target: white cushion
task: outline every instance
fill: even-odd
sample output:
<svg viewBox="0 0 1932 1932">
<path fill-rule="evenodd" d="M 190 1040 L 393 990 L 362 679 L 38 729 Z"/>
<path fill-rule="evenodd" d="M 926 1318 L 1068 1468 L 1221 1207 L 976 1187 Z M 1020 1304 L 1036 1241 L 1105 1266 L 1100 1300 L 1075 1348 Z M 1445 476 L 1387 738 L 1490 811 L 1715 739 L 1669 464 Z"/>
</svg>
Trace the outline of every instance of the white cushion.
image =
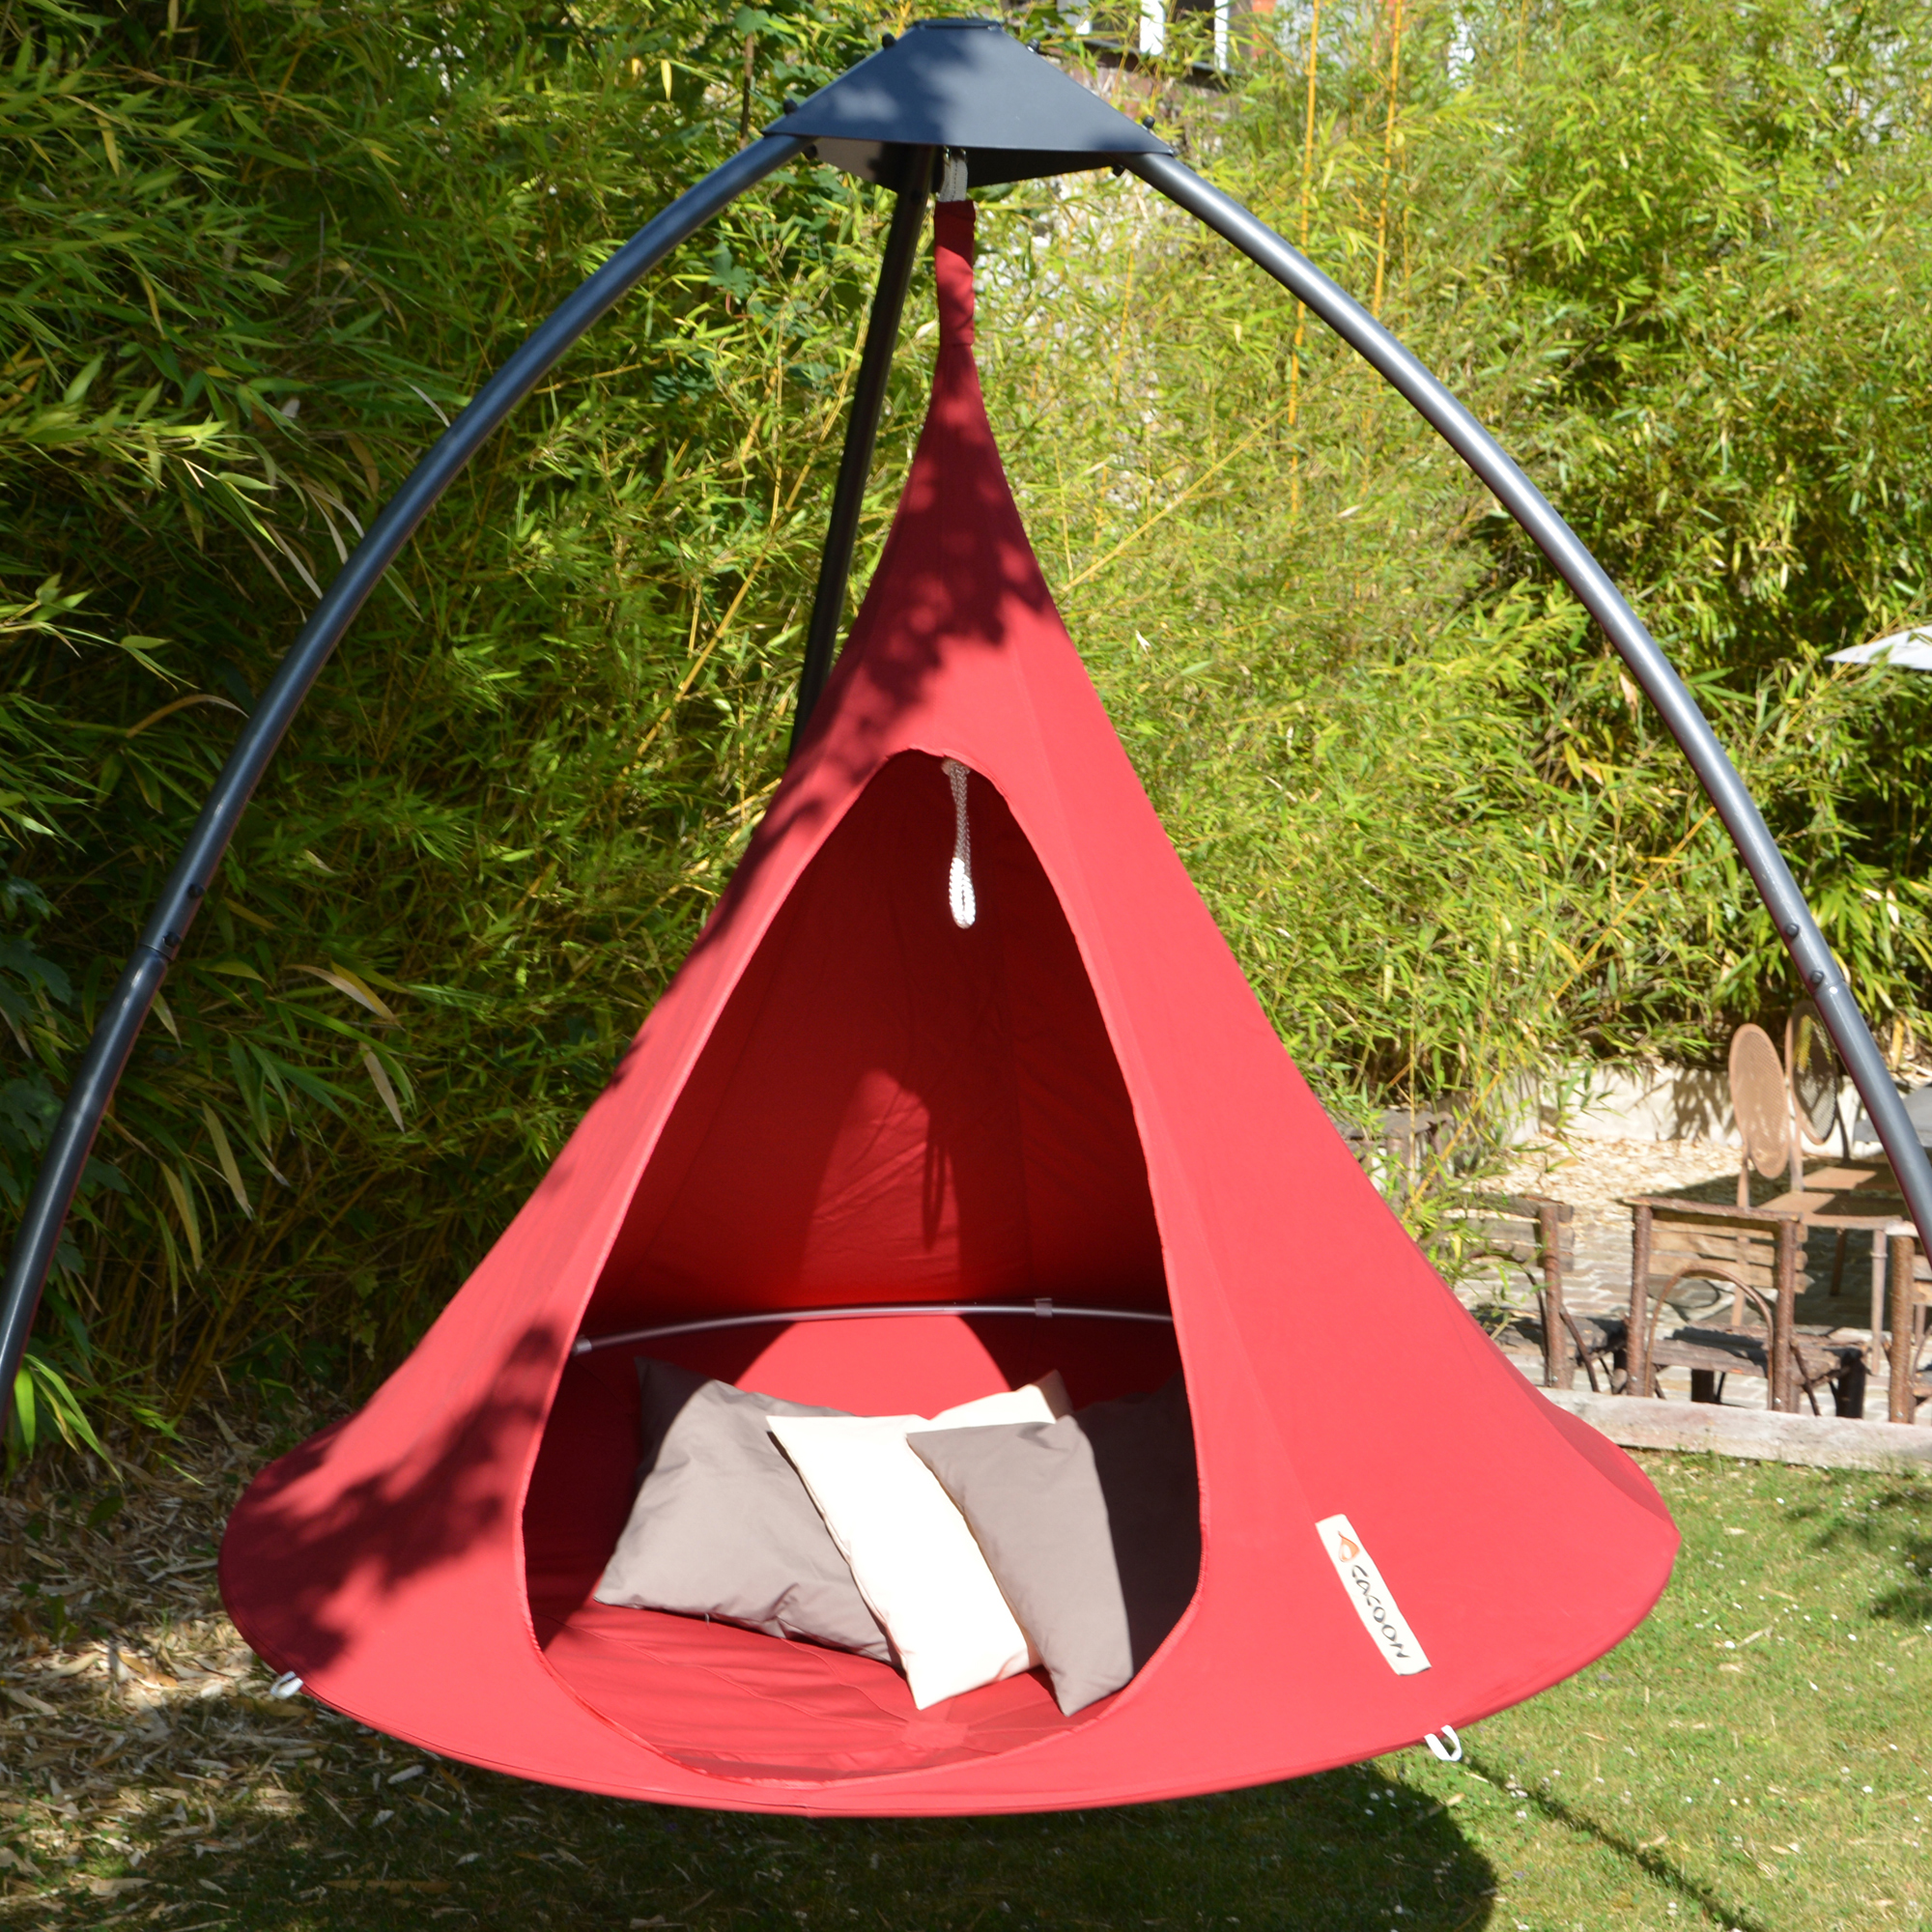
<svg viewBox="0 0 1932 1932">
<path fill-rule="evenodd" d="M 766 1425 L 791 1460 L 852 1573 L 860 1593 L 891 1639 L 905 1671 L 915 1705 L 920 1709 L 1028 1669 L 1039 1662 L 1009 1607 L 961 1513 L 907 1443 L 908 1433 L 928 1429 L 1052 1421 L 1065 1403 L 1057 1376 L 1047 1378 L 1058 1403 L 1037 1383 L 963 1405 L 935 1416 L 823 1417 L 770 1415 Z"/>
</svg>

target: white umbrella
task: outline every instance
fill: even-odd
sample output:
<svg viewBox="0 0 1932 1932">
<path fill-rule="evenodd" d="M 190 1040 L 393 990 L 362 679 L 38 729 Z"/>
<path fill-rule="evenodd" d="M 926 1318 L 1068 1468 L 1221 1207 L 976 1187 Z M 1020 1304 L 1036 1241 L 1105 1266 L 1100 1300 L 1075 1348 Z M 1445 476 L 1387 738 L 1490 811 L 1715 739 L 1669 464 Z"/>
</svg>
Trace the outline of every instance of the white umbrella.
<svg viewBox="0 0 1932 1932">
<path fill-rule="evenodd" d="M 1919 627 L 1899 632 L 1828 656 L 1830 662 L 1851 664 L 1886 663 L 1891 667 L 1932 671 L 1932 628 Z M 1906 1110 L 1922 1145 L 1932 1146 L 1932 1083 L 1912 1093 L 1907 1098 Z M 1876 1129 L 1862 1110 L 1853 1133 L 1854 1140 L 1864 1142 L 1876 1138 Z"/>
<path fill-rule="evenodd" d="M 1886 663 L 1893 667 L 1932 671 L 1932 628 L 1920 627 L 1898 632 L 1869 642 L 1830 654 L 1827 661 L 1847 664 Z"/>
</svg>

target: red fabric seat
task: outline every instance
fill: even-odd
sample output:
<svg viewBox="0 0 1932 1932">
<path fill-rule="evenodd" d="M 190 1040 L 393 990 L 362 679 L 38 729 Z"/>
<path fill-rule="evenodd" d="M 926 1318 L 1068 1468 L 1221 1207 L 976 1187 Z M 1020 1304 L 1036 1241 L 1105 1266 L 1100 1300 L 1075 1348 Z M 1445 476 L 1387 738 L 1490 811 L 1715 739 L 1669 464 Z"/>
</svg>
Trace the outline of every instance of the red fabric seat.
<svg viewBox="0 0 1932 1932">
<path fill-rule="evenodd" d="M 1052 606 L 1001 470 L 971 355 L 970 205 L 939 210 L 942 338 L 930 414 L 886 554 L 808 735 L 703 935 L 551 1173 L 415 1350 L 360 1413 L 265 1470 L 235 1511 L 222 1553 L 222 1587 L 239 1627 L 264 1658 L 352 1717 L 440 1752 L 563 1785 L 706 1806 L 882 1814 L 1050 1808 L 1159 1798 L 1296 1775 L 1414 1742 L 1533 1694 L 1618 1642 L 1666 1581 L 1677 1537 L 1661 1501 L 1629 1459 L 1535 1394 L 1473 1324 L 1364 1178 L 1281 1047 L 1161 830 Z M 625 1350 L 571 1358 L 578 1335 L 757 1311 L 771 1323 L 652 1344 L 656 1352 L 767 1393 L 871 1412 L 927 1412 L 1059 1367 L 1078 1404 L 1157 1384 L 1179 1362 L 1195 1415 L 1205 1549 L 1195 1601 L 1166 1644 L 1123 1691 L 1065 1719 L 1036 1676 L 988 1687 L 921 1714 L 887 1665 L 722 1627 L 587 1601 L 628 1506 L 636 1458 L 636 1378 Z M 1314 1527 L 1338 1513 L 1360 1534 L 1432 1664 L 1398 1678 L 1366 1632 Z M 1171 1313 L 1167 1325 L 943 1315 L 786 1324 L 783 1313 L 825 1305 L 1037 1298 Z M 947 907 L 955 822 L 942 758 L 967 765 L 977 921 L 961 929 Z M 1379 1325 L 1377 1374 L 1356 1353 L 1365 1302 Z"/>
</svg>

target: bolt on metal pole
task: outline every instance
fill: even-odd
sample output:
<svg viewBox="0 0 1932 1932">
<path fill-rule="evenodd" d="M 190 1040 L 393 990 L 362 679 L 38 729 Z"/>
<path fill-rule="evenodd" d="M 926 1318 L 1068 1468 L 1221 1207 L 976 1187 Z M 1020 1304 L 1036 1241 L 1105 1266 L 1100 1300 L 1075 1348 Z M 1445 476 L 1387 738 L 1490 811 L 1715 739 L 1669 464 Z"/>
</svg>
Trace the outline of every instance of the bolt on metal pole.
<svg viewBox="0 0 1932 1932">
<path fill-rule="evenodd" d="M 832 668 L 861 514 L 905 299 L 918 252 L 938 148 L 915 145 L 907 149 L 871 308 L 839 464 L 802 666 L 788 754 L 795 754 Z"/>
<path fill-rule="evenodd" d="M 1243 207 L 1171 156 L 1126 156 L 1126 166 L 1239 249 L 1302 301 L 1398 390 L 1457 452 L 1542 550 L 1607 636 L 1681 746 L 1745 863 L 1875 1125 L 1920 1235 L 1932 1236 L 1932 1168 L 1852 993 L 1759 810 L 1690 692 L 1613 582 L 1548 500 L 1474 417 L 1420 361 L 1349 295 Z"/>
<path fill-rule="evenodd" d="M 129 961 L 101 1013 L 42 1160 L 0 1290 L 0 1429 L 10 1412 L 14 1384 L 57 1243 L 98 1130 L 148 1013 L 263 774 L 317 677 L 387 567 L 481 444 L 581 336 L 669 252 L 744 192 L 796 156 L 805 144 L 789 137 L 768 136 L 743 149 L 659 213 L 572 294 L 487 382 L 414 469 L 343 565 L 244 724 Z"/>
</svg>

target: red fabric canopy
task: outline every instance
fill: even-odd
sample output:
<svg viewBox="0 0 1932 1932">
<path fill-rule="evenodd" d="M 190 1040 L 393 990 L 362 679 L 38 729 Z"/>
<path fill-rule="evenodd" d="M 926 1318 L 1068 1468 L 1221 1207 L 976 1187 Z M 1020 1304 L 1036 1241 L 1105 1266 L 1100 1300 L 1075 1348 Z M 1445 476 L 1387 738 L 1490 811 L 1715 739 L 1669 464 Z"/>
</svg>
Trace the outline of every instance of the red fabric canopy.
<svg viewBox="0 0 1932 1932">
<path fill-rule="evenodd" d="M 1630 1632 L 1666 1581 L 1677 1536 L 1659 1498 L 1629 1459 L 1531 1390 L 1463 1311 L 1363 1175 L 1278 1042 L 1157 821 L 1051 603 L 998 461 L 971 355 L 971 205 L 938 211 L 942 341 L 930 412 L 885 555 L 807 738 L 701 939 L 541 1186 L 414 1351 L 360 1413 L 272 1464 L 238 1505 L 222 1551 L 223 1593 L 249 1643 L 335 1709 L 434 1751 L 561 1785 L 704 1806 L 873 1814 L 1017 1810 L 1156 1799 L 1298 1775 L 1401 1746 L 1516 1702 L 1574 1671 Z M 873 1412 L 928 1412 L 1060 1367 L 1077 1404 L 1151 1386 L 1183 1367 L 1197 1431 L 1205 1552 L 1195 1600 L 1164 1647 L 1123 1691 L 1065 1719 L 1037 1674 L 915 1712 L 901 1678 L 880 1662 L 699 1621 L 587 1601 L 629 1506 L 636 1456 L 636 1378 L 626 1350 L 571 1359 L 574 1339 L 704 1316 L 840 1304 L 1035 1298 L 1171 1312 L 1174 1325 L 941 1315 L 759 1326 L 654 1344 L 651 1350 L 774 1395 Z M 1431 1663 L 1399 1677 L 1367 1631 L 1315 1526 L 1345 1514 Z M 967 765 L 976 922 L 961 929 L 947 905 L 955 819 L 943 757 Z"/>
</svg>

